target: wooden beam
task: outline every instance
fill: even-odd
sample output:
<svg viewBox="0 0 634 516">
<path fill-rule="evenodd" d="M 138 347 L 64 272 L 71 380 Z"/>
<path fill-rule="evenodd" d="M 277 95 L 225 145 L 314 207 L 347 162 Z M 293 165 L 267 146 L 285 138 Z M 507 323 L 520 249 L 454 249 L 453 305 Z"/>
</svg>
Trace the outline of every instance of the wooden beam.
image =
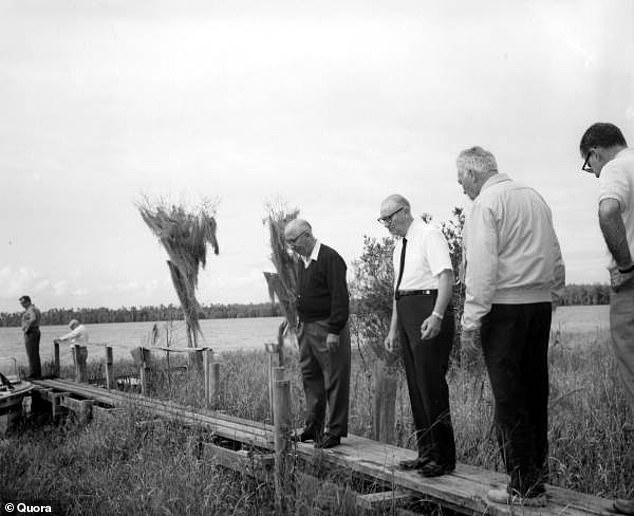
<svg viewBox="0 0 634 516">
<path fill-rule="evenodd" d="M 365 510 L 374 511 L 381 510 L 381 511 L 393 509 L 400 505 L 405 505 L 414 502 L 416 499 L 409 493 L 398 491 L 394 491 L 390 490 L 367 494 L 361 494 L 357 495 L 357 506 Z"/>
<path fill-rule="evenodd" d="M 106 384 L 106 388 L 109 390 L 116 388 L 114 377 L 113 362 L 113 350 L 111 346 L 105 346 L 105 368 Z"/>
</svg>

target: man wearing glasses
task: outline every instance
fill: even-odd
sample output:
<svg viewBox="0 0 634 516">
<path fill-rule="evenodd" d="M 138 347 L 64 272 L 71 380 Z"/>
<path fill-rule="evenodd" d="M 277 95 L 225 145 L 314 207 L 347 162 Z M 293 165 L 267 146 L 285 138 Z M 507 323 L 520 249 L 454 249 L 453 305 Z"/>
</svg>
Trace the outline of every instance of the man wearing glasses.
<svg viewBox="0 0 634 516">
<path fill-rule="evenodd" d="M 551 322 L 553 292 L 564 286 L 565 272 L 558 240 L 553 227 L 550 208 L 536 190 L 512 181 L 506 174 L 498 173 L 496 160 L 492 153 L 480 147 L 473 147 L 460 153 L 457 161 L 458 181 L 464 192 L 473 202 L 464 222 L 463 239 L 466 260 L 465 279 L 466 290 L 462 325 L 461 342 L 464 349 L 475 348 L 475 334 L 480 331 L 482 348 L 495 402 L 495 421 L 500 451 L 510 480 L 507 486 L 488 490 L 487 497 L 492 502 L 538 506 L 546 506 L 545 485 L 547 478 L 547 414 L 549 385 L 547 356 Z"/>
<path fill-rule="evenodd" d="M 400 195 L 391 195 L 382 202 L 378 221 L 384 225 L 392 235 L 399 237 L 396 243 L 393 256 L 395 280 L 393 308 L 390 330 L 385 340 L 385 347 L 390 351 L 394 349 L 398 341 L 403 358 L 413 416 L 418 453 L 416 459 L 403 461 L 399 465 L 402 470 L 417 470 L 423 477 L 434 477 L 452 472 L 455 468 L 455 445 L 450 413 L 448 388 L 445 377 L 454 335 L 453 312 L 448 309 L 453 287 L 453 274 L 447 241 L 439 229 L 412 216 L 409 201 Z"/>
<path fill-rule="evenodd" d="M 317 448 L 331 448 L 340 444 L 341 438 L 347 436 L 351 355 L 349 328 L 347 323 L 349 315 L 349 296 L 346 281 L 346 263 L 335 250 L 321 243 L 313 236 L 310 224 L 304 220 L 296 219 L 288 223 L 284 232 L 285 240 L 292 250 L 301 257 L 297 265 L 297 307 L 300 323 L 298 334 L 301 371 L 307 407 L 304 429 L 296 439 L 301 442 L 314 441 Z"/>
<path fill-rule="evenodd" d="M 594 174 L 599 180 L 599 224 L 609 252 L 608 267 L 610 272 L 612 291 L 610 298 L 610 319 L 613 348 L 632 413 L 634 415 L 634 263 L 632 258 L 634 254 L 634 149 L 629 149 L 622 133 L 618 127 L 609 123 L 595 123 L 586 130 L 580 142 L 580 152 L 584 162 L 581 170 Z M 615 500 L 614 509 L 623 514 L 634 515 L 634 499 L 632 500 Z M 634 430 L 631 424 L 625 424 L 625 430 Z"/>
</svg>

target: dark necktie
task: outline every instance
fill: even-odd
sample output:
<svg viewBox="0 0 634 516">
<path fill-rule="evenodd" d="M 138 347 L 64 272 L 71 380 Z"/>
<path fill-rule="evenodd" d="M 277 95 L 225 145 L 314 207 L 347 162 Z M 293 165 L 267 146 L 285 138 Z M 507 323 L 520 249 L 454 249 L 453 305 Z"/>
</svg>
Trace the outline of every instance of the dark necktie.
<svg viewBox="0 0 634 516">
<path fill-rule="evenodd" d="M 402 242 L 402 246 L 400 258 L 399 273 L 395 290 L 395 295 L 397 294 L 402 278 L 405 264 L 405 260 L 407 243 L 407 239 L 403 237 Z"/>
</svg>

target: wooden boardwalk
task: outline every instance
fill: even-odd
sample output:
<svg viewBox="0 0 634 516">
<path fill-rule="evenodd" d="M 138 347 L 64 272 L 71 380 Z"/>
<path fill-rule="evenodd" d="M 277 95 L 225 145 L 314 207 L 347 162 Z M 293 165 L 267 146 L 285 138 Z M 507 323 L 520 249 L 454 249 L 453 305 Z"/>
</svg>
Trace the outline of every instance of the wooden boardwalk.
<svg viewBox="0 0 634 516">
<path fill-rule="evenodd" d="M 308 463 L 314 463 L 349 470 L 389 487 L 388 491 L 358 497 L 368 509 L 380 506 L 382 502 L 394 502 L 397 498 L 430 501 L 465 514 L 506 515 L 510 514 L 543 515 L 611 515 L 613 501 L 551 486 L 547 488 L 548 506 L 539 509 L 490 503 L 486 499 L 486 490 L 506 483 L 506 475 L 459 463 L 453 474 L 431 479 L 421 477 L 415 472 L 400 471 L 395 467 L 399 460 L 415 458 L 415 452 L 356 436 L 348 436 L 339 447 L 328 450 L 318 450 L 311 444 L 297 444 L 293 452 Z M 273 426 L 241 419 L 203 409 L 197 409 L 141 396 L 63 380 L 36 380 L 39 396 L 55 405 L 86 413 L 86 403 L 90 404 L 93 416 L 110 409 L 131 406 L 144 409 L 155 415 L 188 424 L 201 425 L 220 437 L 261 449 L 265 453 L 274 449 Z M 219 458 L 219 462 L 230 467 L 241 464 L 239 452 L 218 449 L 214 444 L 213 449 Z"/>
</svg>

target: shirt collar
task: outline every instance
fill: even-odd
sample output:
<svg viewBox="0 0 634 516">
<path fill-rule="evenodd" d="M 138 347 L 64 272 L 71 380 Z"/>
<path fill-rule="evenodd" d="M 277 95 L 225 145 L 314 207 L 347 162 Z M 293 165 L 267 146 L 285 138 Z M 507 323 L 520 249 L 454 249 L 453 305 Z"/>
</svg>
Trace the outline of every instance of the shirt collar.
<svg viewBox="0 0 634 516">
<path fill-rule="evenodd" d="M 496 184 L 503 182 L 510 181 L 509 175 L 501 173 L 497 173 L 488 178 L 484 185 L 483 185 L 481 190 L 484 190 Z"/>
<path fill-rule="evenodd" d="M 316 241 L 311 254 L 308 258 L 303 256 L 301 257 L 304 263 L 306 269 L 307 268 L 308 268 L 312 260 L 313 261 L 317 261 L 318 256 L 321 245 L 319 241 L 317 239 Z"/>
</svg>

